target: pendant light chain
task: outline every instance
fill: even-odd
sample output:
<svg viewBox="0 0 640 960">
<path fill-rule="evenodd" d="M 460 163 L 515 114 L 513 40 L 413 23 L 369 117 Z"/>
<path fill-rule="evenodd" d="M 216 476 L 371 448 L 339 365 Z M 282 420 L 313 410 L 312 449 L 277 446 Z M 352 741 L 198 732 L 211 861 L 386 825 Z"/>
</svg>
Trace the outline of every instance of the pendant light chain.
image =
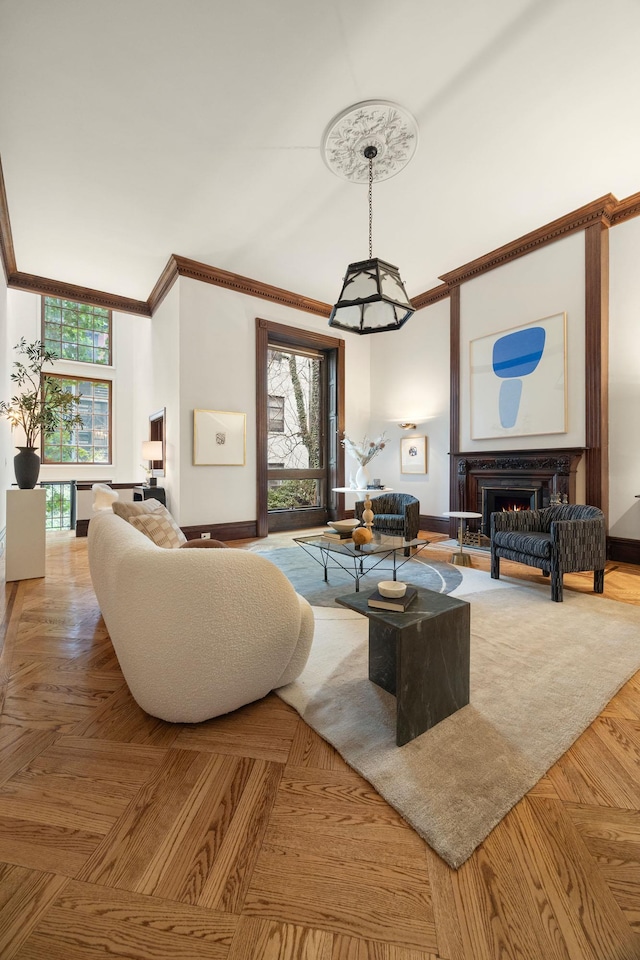
<svg viewBox="0 0 640 960">
<path fill-rule="evenodd" d="M 369 157 L 369 185 L 368 192 L 369 214 L 369 259 L 372 259 L 372 195 L 373 173 L 373 157 Z"/>
<path fill-rule="evenodd" d="M 329 168 L 362 186 L 368 183 L 368 259 L 350 263 L 344 276 L 342 290 L 329 316 L 329 326 L 360 335 L 398 330 L 414 313 L 414 308 L 407 295 L 398 267 L 373 255 L 373 202 L 374 160 L 378 160 L 375 175 L 377 180 L 390 178 L 396 171 L 396 144 L 387 135 L 392 128 L 395 134 L 396 112 L 390 122 L 380 123 L 376 115 L 362 127 L 363 114 L 360 103 L 343 115 L 353 114 L 353 123 L 347 124 L 339 137 L 345 148 L 345 161 L 335 166 L 329 160 L 329 138 L 326 134 L 323 149 Z M 417 127 L 406 134 L 409 140 L 417 135 Z M 402 160 L 402 167 L 408 161 L 409 156 Z"/>
</svg>

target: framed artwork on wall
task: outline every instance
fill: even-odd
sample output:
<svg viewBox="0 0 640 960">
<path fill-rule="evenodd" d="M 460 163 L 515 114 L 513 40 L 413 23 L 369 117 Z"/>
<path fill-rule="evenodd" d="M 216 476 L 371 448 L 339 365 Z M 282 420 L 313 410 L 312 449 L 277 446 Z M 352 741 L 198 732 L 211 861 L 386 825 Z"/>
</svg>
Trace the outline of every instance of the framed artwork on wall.
<svg viewBox="0 0 640 960">
<path fill-rule="evenodd" d="M 470 341 L 470 435 L 473 440 L 495 438 L 564 433 L 567 428 L 566 326 L 566 312 Z"/>
<path fill-rule="evenodd" d="M 418 436 L 414 437 L 402 438 L 400 443 L 401 461 L 401 473 L 406 474 L 423 474 L 427 472 L 426 449 L 426 436 Z"/>
<path fill-rule="evenodd" d="M 246 460 L 246 417 L 244 413 L 196 409 L 194 415 L 193 465 L 244 465 Z"/>
</svg>

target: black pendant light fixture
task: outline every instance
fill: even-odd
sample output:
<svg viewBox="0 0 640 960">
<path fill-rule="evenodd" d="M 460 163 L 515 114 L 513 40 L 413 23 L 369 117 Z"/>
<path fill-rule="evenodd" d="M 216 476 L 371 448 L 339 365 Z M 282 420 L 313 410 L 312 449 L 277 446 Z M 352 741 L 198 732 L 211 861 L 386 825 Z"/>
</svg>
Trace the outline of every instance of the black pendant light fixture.
<svg viewBox="0 0 640 960">
<path fill-rule="evenodd" d="M 408 297 L 397 266 L 373 257 L 372 242 L 372 191 L 374 179 L 388 179 L 400 171 L 412 157 L 417 144 L 417 126 L 412 116 L 397 105 L 384 101 L 368 101 L 349 108 L 333 120 L 327 129 L 323 142 L 325 160 L 333 173 L 355 182 L 368 182 L 369 226 L 369 259 L 349 264 L 339 298 L 332 310 L 329 320 L 330 327 L 361 334 L 398 330 L 415 312 Z"/>
</svg>

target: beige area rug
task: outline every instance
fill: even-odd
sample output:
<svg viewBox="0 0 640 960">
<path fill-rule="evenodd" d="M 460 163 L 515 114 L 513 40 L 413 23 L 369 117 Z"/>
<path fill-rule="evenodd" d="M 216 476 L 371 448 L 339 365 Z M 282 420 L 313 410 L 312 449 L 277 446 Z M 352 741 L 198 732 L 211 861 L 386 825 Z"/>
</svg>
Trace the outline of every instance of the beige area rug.
<svg viewBox="0 0 640 960">
<path fill-rule="evenodd" d="M 551 603 L 548 587 L 507 578 L 491 582 L 488 573 L 465 568 L 464 582 L 454 594 L 471 602 L 471 704 L 401 748 L 395 746 L 395 698 L 368 681 L 368 620 L 344 608 L 316 608 L 316 633 L 309 662 L 298 680 L 276 692 L 372 784 L 450 866 L 458 868 L 505 815 L 572 744 L 640 665 L 640 608 L 565 589 L 564 603 Z"/>
</svg>

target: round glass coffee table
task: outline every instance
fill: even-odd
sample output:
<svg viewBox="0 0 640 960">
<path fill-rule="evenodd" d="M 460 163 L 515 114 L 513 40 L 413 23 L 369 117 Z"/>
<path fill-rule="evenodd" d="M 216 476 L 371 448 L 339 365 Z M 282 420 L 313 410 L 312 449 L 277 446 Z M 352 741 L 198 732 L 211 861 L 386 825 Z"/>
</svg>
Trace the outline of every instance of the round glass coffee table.
<svg viewBox="0 0 640 960">
<path fill-rule="evenodd" d="M 463 547 L 465 527 L 465 521 L 468 519 L 475 519 L 483 517 L 481 513 L 460 511 L 449 511 L 443 513 L 443 516 L 459 519 L 459 527 L 458 532 L 459 548 L 458 552 L 452 555 L 451 562 L 456 565 L 471 566 L 471 557 L 463 551 Z"/>
</svg>

